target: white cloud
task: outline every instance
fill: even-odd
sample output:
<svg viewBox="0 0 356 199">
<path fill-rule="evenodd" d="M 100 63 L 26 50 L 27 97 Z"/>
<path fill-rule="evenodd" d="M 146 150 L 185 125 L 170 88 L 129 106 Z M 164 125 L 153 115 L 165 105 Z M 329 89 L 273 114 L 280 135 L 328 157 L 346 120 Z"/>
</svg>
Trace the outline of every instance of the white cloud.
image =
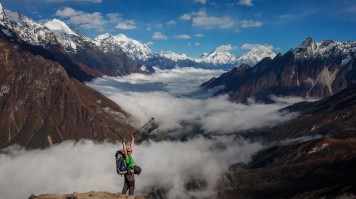
<svg viewBox="0 0 356 199">
<path fill-rule="evenodd" d="M 237 2 L 238 5 L 253 6 L 252 0 L 239 0 L 238 4 Z"/>
<path fill-rule="evenodd" d="M 167 22 L 166 21 L 166 25 L 176 25 L 176 21 L 175 20 L 171 20 Z"/>
<path fill-rule="evenodd" d="M 235 23 L 234 20 L 227 16 L 218 17 L 212 16 L 208 16 L 207 12 L 206 14 L 206 9 L 202 9 L 197 12 L 188 13 L 181 16 L 180 19 L 183 20 L 191 20 L 192 22 L 192 26 L 194 27 L 199 26 L 211 29 L 212 28 L 216 28 L 225 29 L 233 27 Z"/>
<path fill-rule="evenodd" d="M 202 43 L 197 42 L 193 43 L 189 42 L 188 45 L 189 46 L 198 46 Z"/>
<path fill-rule="evenodd" d="M 172 36 L 175 38 L 182 39 L 189 39 L 192 37 L 186 34 L 182 34 L 180 35 L 176 35 Z"/>
<path fill-rule="evenodd" d="M 121 29 L 131 30 L 136 28 L 134 20 L 130 20 L 124 19 L 120 13 L 109 13 L 105 15 L 105 18 L 100 12 L 88 13 L 81 11 L 79 11 L 69 7 L 66 7 L 62 9 L 58 9 L 55 14 L 55 15 L 68 20 L 67 21 L 67 22 L 74 25 L 77 25 L 82 28 L 87 29 L 93 29 L 102 30 L 104 25 L 111 23 L 117 23 L 116 28 Z"/>
<path fill-rule="evenodd" d="M 186 126 L 182 124 L 192 124 L 200 126 L 204 131 L 214 133 L 225 133 L 278 124 L 278 123 L 292 118 L 296 115 L 292 113 L 279 112 L 278 110 L 288 105 L 288 104 L 280 102 L 268 105 L 257 103 L 252 103 L 248 105 L 233 103 L 228 100 L 226 96 L 207 98 L 206 93 L 204 98 L 201 97 L 202 93 L 198 86 L 212 77 L 221 75 L 222 71 L 218 71 L 188 68 L 179 68 L 171 70 L 158 70 L 153 75 L 135 74 L 121 78 L 108 77 L 97 79 L 92 82 L 88 83 L 88 85 L 99 91 L 120 105 L 127 112 L 131 114 L 138 119 L 139 123 L 143 123 L 149 118 L 154 117 L 159 127 L 156 132 L 163 132 L 175 130 L 179 130 L 183 132 Z M 223 50 L 230 50 L 234 48 L 231 44 L 219 47 Z"/>
<path fill-rule="evenodd" d="M 206 4 L 207 0 L 193 0 L 194 3 L 197 3 Z"/>
<path fill-rule="evenodd" d="M 189 20 L 187 21 L 191 20 L 192 16 L 191 14 L 184 14 L 178 19 L 183 20 Z"/>
<path fill-rule="evenodd" d="M 105 15 L 110 19 L 108 20 L 112 23 L 118 23 L 121 19 L 122 18 L 122 14 L 118 13 L 109 13 Z"/>
<path fill-rule="evenodd" d="M 70 17 L 76 14 L 78 11 L 75 10 L 71 8 L 67 7 L 61 10 L 57 10 L 55 14 L 55 15 L 63 18 Z"/>
<path fill-rule="evenodd" d="M 154 42 L 150 41 L 151 42 L 148 42 L 145 44 L 149 46 L 154 44 Z"/>
<path fill-rule="evenodd" d="M 135 147 L 133 155 L 135 161 L 142 169 L 141 175 L 136 177 L 135 194 L 144 195 L 159 189 L 164 189 L 164 198 L 195 198 L 208 197 L 217 192 L 216 184 L 231 164 L 249 161 L 252 155 L 262 148 L 262 144 L 250 142 L 230 136 L 222 136 L 221 133 L 230 132 L 273 125 L 292 118 L 294 114 L 277 111 L 281 108 L 301 100 L 294 98 L 280 98 L 274 97 L 276 104 L 266 104 L 252 103 L 247 105 L 229 102 L 226 96 L 214 97 L 198 88 L 200 84 L 214 76 L 220 75 L 223 71 L 199 69 L 193 68 L 177 68 L 170 70 L 161 70 L 156 68 L 156 72 L 150 75 L 144 74 L 134 74 L 123 77 L 105 77 L 96 79 L 86 84 L 107 96 L 122 107 L 127 112 L 137 119 L 135 125 L 140 126 L 153 116 L 158 127 L 152 134 L 157 135 L 161 132 L 165 135 L 178 135 L 186 133 L 191 134 L 190 125 L 199 126 L 204 132 L 211 132 L 209 139 L 198 136 L 191 138 L 184 142 L 177 141 L 146 141 Z M 115 169 L 114 153 L 121 148 L 121 144 L 105 143 L 98 144 L 91 141 L 83 140 L 77 143 L 69 141 L 56 145 L 44 150 L 38 150 L 26 151 L 13 146 L 0 152 L 0 178 L 5 180 L 0 181 L 0 193 L 3 198 L 25 198 L 32 194 L 41 194 L 45 193 L 64 194 L 75 192 L 103 191 L 120 192 L 122 188 L 124 179 L 116 174 Z M 185 185 L 193 180 L 199 180 L 207 185 L 196 190 L 187 190 Z M 157 164 L 157 159 L 162 160 Z M 232 48 L 227 45 L 226 49 Z"/>
<path fill-rule="evenodd" d="M 100 12 L 88 13 L 86 13 L 78 12 L 78 14 L 70 17 L 68 21 L 69 23 L 79 25 L 90 25 L 94 27 L 99 27 L 106 23 Z"/>
<path fill-rule="evenodd" d="M 100 12 L 88 13 L 72 9 L 72 8 L 67 7 L 60 10 L 60 9 L 56 11 L 55 15 L 60 17 L 63 18 L 68 18 L 67 22 L 71 24 L 78 25 L 83 28 L 88 29 L 100 29 L 103 25 L 107 23 L 107 22 L 104 18 Z"/>
<path fill-rule="evenodd" d="M 37 195 L 46 193 L 59 194 L 67 194 L 75 192 L 104 191 L 116 193 L 122 190 L 124 178 L 116 174 L 114 155 L 116 151 L 121 148 L 121 144 L 104 143 L 98 144 L 91 141 L 83 140 L 76 143 L 68 141 L 44 150 L 35 150 L 27 151 L 14 147 L 9 148 L 0 154 L 0 177 L 7 180 L 0 181 L 0 192 L 2 198 L 28 198 L 32 193 Z M 263 147 L 258 143 L 253 143 L 228 137 L 217 137 L 212 139 L 198 138 L 189 140 L 185 142 L 176 141 L 172 142 L 167 141 L 159 142 L 150 141 L 135 146 L 133 154 L 136 164 L 142 168 L 142 173 L 136 177 L 135 195 L 145 195 L 158 189 L 163 189 L 167 191 L 165 198 L 195 198 L 199 196 L 208 196 L 214 193 L 216 185 L 223 172 L 227 170 L 229 165 L 240 162 L 247 162 L 254 153 Z M 207 184 L 200 190 L 187 190 L 185 185 L 192 180 L 201 180 Z"/>
<path fill-rule="evenodd" d="M 127 30 L 131 30 L 136 29 L 136 26 L 134 21 L 132 20 L 124 20 L 120 22 L 115 26 L 115 28 L 120 29 Z"/>
<path fill-rule="evenodd" d="M 285 14 L 278 16 L 278 22 L 281 23 L 285 23 L 293 20 L 296 19 L 297 16 L 296 16 L 292 14 Z"/>
<path fill-rule="evenodd" d="M 202 34 L 196 34 L 195 37 L 200 38 L 205 36 Z"/>
<path fill-rule="evenodd" d="M 254 44 L 252 44 L 246 43 L 244 44 L 243 44 L 241 48 L 244 49 L 250 50 L 251 49 L 266 49 L 273 50 L 273 46 L 271 45 Z"/>
<path fill-rule="evenodd" d="M 160 32 L 155 32 L 152 37 L 152 39 L 157 40 L 167 40 L 168 38 L 168 37 Z"/>
<path fill-rule="evenodd" d="M 263 23 L 259 21 L 247 20 L 244 20 L 240 21 L 240 26 L 244 28 L 255 27 L 259 27 L 263 25 Z"/>
<path fill-rule="evenodd" d="M 196 26 L 202 26 L 208 28 L 217 28 L 224 29 L 231 28 L 234 24 L 233 20 L 231 18 L 227 17 L 221 17 L 223 18 L 204 16 L 198 16 L 193 18 L 192 23 L 193 27 Z"/>
<path fill-rule="evenodd" d="M 238 48 L 235 46 L 233 46 L 230 44 L 226 45 L 222 45 L 216 48 L 216 51 L 221 53 L 226 52 L 228 52 L 232 50 Z"/>
</svg>

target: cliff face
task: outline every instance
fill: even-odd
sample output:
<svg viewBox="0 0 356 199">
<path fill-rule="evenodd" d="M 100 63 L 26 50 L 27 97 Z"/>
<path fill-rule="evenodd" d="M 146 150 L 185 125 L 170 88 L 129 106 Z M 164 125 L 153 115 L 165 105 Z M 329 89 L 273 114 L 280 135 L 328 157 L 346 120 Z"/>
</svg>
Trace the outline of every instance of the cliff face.
<svg viewBox="0 0 356 199">
<path fill-rule="evenodd" d="M 53 54 L 40 47 L 35 47 L 25 43 L 8 41 L 4 35 L 0 39 L 0 107 L 1 111 L 0 120 L 0 148 L 14 144 L 18 144 L 30 148 L 37 148 L 44 147 L 70 139 L 78 140 L 82 138 L 88 138 L 98 140 L 110 139 L 114 140 L 129 133 L 133 130 L 128 124 L 129 116 L 116 104 L 99 93 L 86 86 L 71 75 L 53 56 Z"/>
</svg>

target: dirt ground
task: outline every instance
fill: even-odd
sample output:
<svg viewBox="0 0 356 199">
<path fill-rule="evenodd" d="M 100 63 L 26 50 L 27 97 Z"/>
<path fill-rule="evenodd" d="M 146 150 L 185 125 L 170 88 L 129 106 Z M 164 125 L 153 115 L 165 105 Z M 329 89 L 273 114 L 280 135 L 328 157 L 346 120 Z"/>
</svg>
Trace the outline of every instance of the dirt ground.
<svg viewBox="0 0 356 199">
<path fill-rule="evenodd" d="M 91 191 L 93 192 L 83 193 L 79 193 L 73 192 L 75 193 L 61 195 L 53 194 L 32 195 L 28 198 L 31 199 L 143 199 L 146 197 L 140 196 L 129 196 L 118 193 L 101 192 L 97 192 Z"/>
</svg>

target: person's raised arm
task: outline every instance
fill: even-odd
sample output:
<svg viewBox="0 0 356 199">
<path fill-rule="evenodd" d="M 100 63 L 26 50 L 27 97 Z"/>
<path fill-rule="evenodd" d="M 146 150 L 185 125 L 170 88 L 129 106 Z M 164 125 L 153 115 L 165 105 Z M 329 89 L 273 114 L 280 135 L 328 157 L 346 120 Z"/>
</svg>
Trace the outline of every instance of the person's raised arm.
<svg viewBox="0 0 356 199">
<path fill-rule="evenodd" d="M 134 142 L 135 138 L 134 140 L 134 134 L 131 134 L 131 141 L 130 146 L 131 150 L 133 150 Z"/>
<path fill-rule="evenodd" d="M 126 141 L 124 138 L 122 142 L 123 148 L 123 152 L 124 150 L 125 157 L 127 157 L 127 152 L 125 143 Z"/>
</svg>

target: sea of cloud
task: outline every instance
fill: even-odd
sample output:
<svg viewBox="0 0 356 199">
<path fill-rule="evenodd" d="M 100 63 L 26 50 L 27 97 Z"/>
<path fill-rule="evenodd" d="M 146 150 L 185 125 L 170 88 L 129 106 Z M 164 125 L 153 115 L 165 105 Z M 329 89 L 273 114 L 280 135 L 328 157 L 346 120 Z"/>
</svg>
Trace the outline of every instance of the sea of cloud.
<svg viewBox="0 0 356 199">
<path fill-rule="evenodd" d="M 116 174 L 114 154 L 119 149 L 121 144 L 103 143 L 97 143 L 87 140 L 83 140 L 79 142 L 68 141 L 44 150 L 33 150 L 27 151 L 16 146 L 5 149 L 0 156 L 0 194 L 1 198 L 28 198 L 32 193 L 37 195 L 46 193 L 67 194 L 75 192 L 106 191 L 115 193 L 120 192 L 123 186 L 124 178 Z M 207 139 L 202 137 L 198 137 L 185 142 L 173 141 L 164 141 L 160 142 L 146 141 L 134 147 L 133 156 L 137 165 L 142 168 L 142 174 L 136 177 L 136 187 L 135 194 L 140 195 L 164 195 L 164 198 L 190 198 L 196 196 L 207 196 L 213 194 L 216 183 L 229 165 L 238 162 L 247 162 L 253 153 L 262 148 L 260 144 L 237 139 L 233 140 L 228 137 L 221 136 L 216 138 Z M 195 180 L 205 184 L 201 188 L 189 190 L 188 184 Z"/>
<path fill-rule="evenodd" d="M 191 137 L 183 141 L 179 139 L 158 141 L 148 139 L 139 144 L 135 145 L 133 156 L 136 162 L 142 169 L 142 174 L 136 177 L 136 194 L 143 195 L 163 196 L 165 198 L 199 198 L 212 195 L 216 192 L 215 187 L 224 172 L 234 163 L 245 163 L 249 161 L 252 155 L 264 147 L 260 143 L 247 141 L 240 137 L 231 134 L 240 130 L 274 125 L 294 117 L 296 113 L 280 112 L 281 108 L 301 100 L 296 98 L 284 98 L 272 97 L 277 103 L 271 104 L 256 103 L 251 100 L 249 104 L 231 103 L 226 96 L 212 97 L 212 91 L 204 91 L 198 86 L 214 76 L 218 76 L 224 71 L 189 68 L 177 68 L 169 70 L 156 69 L 156 73 L 151 75 L 137 74 L 121 77 L 108 77 L 98 78 L 86 84 L 104 94 L 118 104 L 135 119 L 134 125 L 138 127 L 154 116 L 158 133 L 183 133 L 188 130 L 187 126 L 198 126 L 200 130 L 209 134 L 209 136 L 200 135 Z M 121 192 L 124 179 L 116 174 L 114 156 L 117 149 L 121 148 L 120 144 L 106 143 L 97 143 L 86 139 L 79 142 L 68 141 L 43 150 L 25 150 L 16 146 L 12 146 L 0 152 L 0 198 L 25 198 L 33 194 L 55 193 L 60 194 L 75 192 L 102 191 Z M 191 129 L 187 133 L 194 133 Z"/>
<path fill-rule="evenodd" d="M 218 70 L 210 70 L 191 68 L 177 68 L 170 70 L 161 70 L 156 68 L 156 72 L 152 75 L 140 74 L 134 74 L 123 77 L 107 77 L 99 78 L 87 83 L 91 87 L 99 91 L 120 105 L 125 111 L 129 113 L 137 120 L 133 125 L 139 128 L 139 124 L 143 124 L 153 117 L 159 127 L 158 131 L 181 131 L 188 124 L 198 125 L 203 130 L 208 133 L 221 134 L 267 126 L 271 126 L 290 119 L 296 116 L 296 113 L 280 112 L 279 110 L 289 105 L 304 100 L 301 98 L 283 98 L 272 96 L 276 103 L 272 104 L 267 104 L 255 102 L 251 99 L 249 104 L 233 103 L 229 101 L 227 95 L 212 97 L 214 90 L 204 91 L 198 86 L 215 76 L 219 76 L 224 71 Z"/>
</svg>

